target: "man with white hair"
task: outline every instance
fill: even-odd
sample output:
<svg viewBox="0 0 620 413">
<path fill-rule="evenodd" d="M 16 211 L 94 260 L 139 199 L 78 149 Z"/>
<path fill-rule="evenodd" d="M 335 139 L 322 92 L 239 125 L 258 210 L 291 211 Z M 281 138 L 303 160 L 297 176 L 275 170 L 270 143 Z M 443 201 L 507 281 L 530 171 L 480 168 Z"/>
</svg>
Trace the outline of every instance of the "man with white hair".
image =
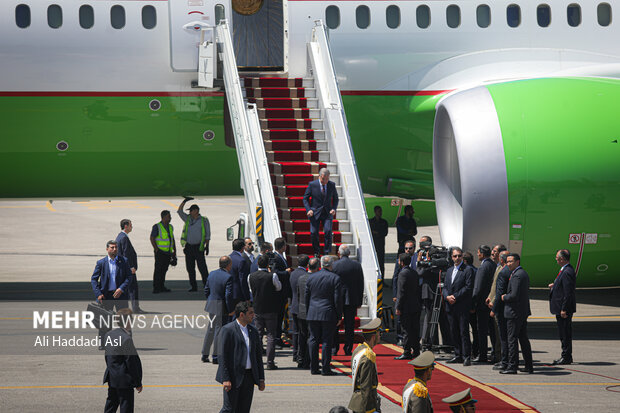
<svg viewBox="0 0 620 413">
<path fill-rule="evenodd" d="M 319 226 L 322 221 L 325 241 L 324 246 L 324 255 L 328 255 L 331 253 L 332 241 L 332 221 L 335 216 L 338 205 L 338 196 L 335 183 L 329 180 L 330 174 L 328 168 L 322 168 L 319 172 L 319 179 L 310 182 L 303 196 L 303 203 L 310 222 L 311 239 L 315 256 L 319 256 L 321 253 L 319 241 Z"/>
<path fill-rule="evenodd" d="M 357 310 L 362 305 L 364 289 L 364 276 L 362 266 L 358 261 L 350 259 L 350 248 L 345 244 L 341 244 L 338 251 L 338 256 L 341 258 L 333 264 L 333 272 L 340 276 L 340 280 L 343 292 L 343 308 L 345 339 L 344 351 L 346 355 L 351 355 L 353 350 L 354 330 L 354 322 Z M 332 355 L 336 355 L 339 350 L 339 345 L 338 326 L 336 326 L 334 346 L 332 350 Z"/>
</svg>

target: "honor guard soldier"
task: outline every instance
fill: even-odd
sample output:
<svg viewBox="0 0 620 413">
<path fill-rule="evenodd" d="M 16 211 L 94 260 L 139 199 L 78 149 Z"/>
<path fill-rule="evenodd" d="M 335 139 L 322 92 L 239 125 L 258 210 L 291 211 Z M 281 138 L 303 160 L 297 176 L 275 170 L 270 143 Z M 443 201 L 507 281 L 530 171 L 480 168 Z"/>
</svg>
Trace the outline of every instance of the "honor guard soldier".
<svg viewBox="0 0 620 413">
<path fill-rule="evenodd" d="M 457 413 L 468 413 L 475 412 L 475 403 L 477 403 L 477 400 L 473 399 L 471 393 L 470 388 L 467 389 L 442 399 L 443 402 L 448 404 L 452 412 Z"/>
<path fill-rule="evenodd" d="M 402 404 L 404 413 L 432 413 L 433 409 L 432 402 L 427 387 L 427 383 L 431 378 L 435 363 L 435 359 L 434 354 L 430 351 L 426 351 L 408 363 L 414 366 L 415 375 L 415 379 L 408 382 L 403 389 Z"/>
<path fill-rule="evenodd" d="M 365 325 L 360 327 L 365 341 L 356 348 L 352 355 L 351 363 L 351 367 L 353 382 L 353 393 L 348 408 L 355 413 L 363 413 L 380 412 L 380 400 L 377 393 L 378 380 L 376 364 L 376 355 L 372 349 L 380 340 L 380 334 L 381 320 L 376 318 Z"/>
</svg>

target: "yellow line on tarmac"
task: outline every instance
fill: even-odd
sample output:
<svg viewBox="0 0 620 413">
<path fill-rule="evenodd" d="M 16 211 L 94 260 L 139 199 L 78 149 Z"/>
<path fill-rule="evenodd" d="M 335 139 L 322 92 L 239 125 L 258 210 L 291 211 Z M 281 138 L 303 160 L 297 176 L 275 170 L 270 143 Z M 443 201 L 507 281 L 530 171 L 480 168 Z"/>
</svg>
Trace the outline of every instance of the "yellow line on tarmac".
<svg viewBox="0 0 620 413">
<path fill-rule="evenodd" d="M 1 317 L 0 320 L 32 320 L 32 317 Z"/>
<path fill-rule="evenodd" d="M 169 201 L 165 200 L 161 200 L 161 201 L 174 208 L 176 209 L 174 210 L 178 209 L 178 205 L 175 205 Z"/>
<path fill-rule="evenodd" d="M 52 206 L 51 202 L 49 201 L 47 201 L 45 207 L 46 205 L 46 208 L 52 212 L 56 212 L 56 211 Z"/>
<path fill-rule="evenodd" d="M 473 387 L 476 387 L 490 394 L 524 412 L 529 412 L 533 411 L 529 407 L 514 399 L 489 386 L 478 382 L 472 379 L 467 376 L 449 368 L 441 364 L 437 363 L 435 368 L 442 371 L 467 384 Z M 399 352 L 403 349 L 392 344 L 383 344 L 387 347 Z"/>
<path fill-rule="evenodd" d="M 9 209 L 14 209 L 33 208 L 42 208 L 45 206 L 43 205 L 29 205 L 25 206 L 11 205 L 2 205 L 4 206 L 0 206 L 0 208 Z"/>
<path fill-rule="evenodd" d="M 0 390 L 36 389 L 64 389 L 87 388 L 107 388 L 107 385 L 43 385 L 39 386 L 0 386 Z M 350 383 L 276 383 L 272 384 L 266 384 L 266 387 L 341 387 L 350 386 Z M 144 385 L 145 388 L 193 388 L 191 387 L 206 388 L 211 387 L 218 388 L 222 386 L 221 384 L 156 384 L 152 385 Z"/>
<path fill-rule="evenodd" d="M 502 386 L 603 386 L 620 385 L 620 382 L 612 382 L 608 383 L 602 382 L 582 383 L 560 382 L 546 383 L 542 382 L 531 382 L 527 383 L 486 383 L 487 385 Z"/>
<path fill-rule="evenodd" d="M 573 316 L 573 319 L 620 319 L 620 316 Z M 529 319 L 551 319 L 555 320 L 557 318 L 555 317 L 544 317 L 540 316 L 534 317 L 530 316 Z"/>
</svg>

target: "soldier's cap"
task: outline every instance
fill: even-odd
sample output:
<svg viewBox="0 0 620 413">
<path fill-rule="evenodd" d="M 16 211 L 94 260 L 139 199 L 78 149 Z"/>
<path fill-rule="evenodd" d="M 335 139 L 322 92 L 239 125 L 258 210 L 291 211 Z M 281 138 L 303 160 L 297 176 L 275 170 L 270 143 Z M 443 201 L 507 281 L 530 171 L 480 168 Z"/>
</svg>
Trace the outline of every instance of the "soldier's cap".
<svg viewBox="0 0 620 413">
<path fill-rule="evenodd" d="M 187 209 L 190 211 L 195 210 L 199 210 L 199 208 L 197 204 L 193 204 Z"/>
<path fill-rule="evenodd" d="M 362 326 L 360 326 L 360 328 L 364 334 L 368 334 L 373 333 L 380 329 L 382 323 L 380 318 L 375 318 L 366 324 Z"/>
<path fill-rule="evenodd" d="M 449 406 L 457 406 L 464 405 L 470 403 L 477 403 L 477 400 L 473 399 L 471 393 L 471 389 L 467 387 L 467 389 L 442 399 L 443 402 L 449 404 Z"/>
<path fill-rule="evenodd" d="M 408 363 L 414 366 L 414 369 L 426 369 L 435 365 L 435 357 L 432 351 L 425 351 L 417 357 Z"/>
</svg>

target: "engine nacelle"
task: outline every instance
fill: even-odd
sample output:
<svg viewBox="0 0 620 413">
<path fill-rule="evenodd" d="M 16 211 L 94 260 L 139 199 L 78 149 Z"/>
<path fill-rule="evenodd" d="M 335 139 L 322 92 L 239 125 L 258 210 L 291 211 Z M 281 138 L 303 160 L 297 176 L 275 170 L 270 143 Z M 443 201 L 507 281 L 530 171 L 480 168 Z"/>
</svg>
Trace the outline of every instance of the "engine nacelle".
<svg viewBox="0 0 620 413">
<path fill-rule="evenodd" d="M 448 96 L 438 103 L 434 127 L 433 154 L 434 186 L 438 221 L 443 244 L 460 246 L 474 253 L 478 245 L 504 243 L 510 251 L 520 253 L 523 267 L 529 272 L 533 286 L 544 286 L 553 281 L 558 270 L 554 257 L 556 249 L 567 248 L 571 253 L 571 263 L 578 270 L 578 287 L 620 285 L 620 264 L 616 255 L 620 250 L 620 155 L 620 81 L 612 79 L 582 78 L 550 78 L 510 82 L 478 87 Z"/>
</svg>

